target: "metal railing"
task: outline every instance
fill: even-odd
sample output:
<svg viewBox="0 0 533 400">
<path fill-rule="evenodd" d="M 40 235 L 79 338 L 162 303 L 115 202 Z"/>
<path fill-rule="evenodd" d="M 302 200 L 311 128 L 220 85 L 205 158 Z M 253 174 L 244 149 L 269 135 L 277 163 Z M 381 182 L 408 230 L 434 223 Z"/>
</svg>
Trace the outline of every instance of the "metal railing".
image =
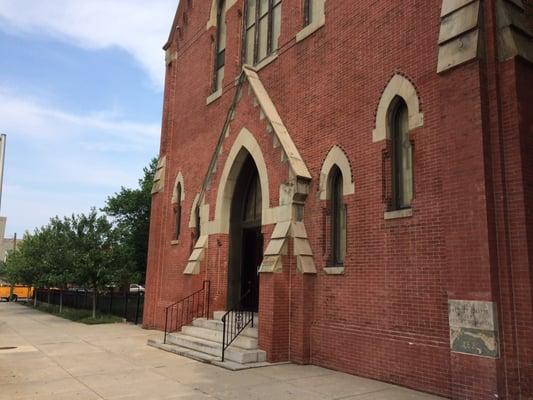
<svg viewBox="0 0 533 400">
<path fill-rule="evenodd" d="M 223 363 L 225 359 L 225 352 L 227 349 L 247 327 L 249 324 L 253 329 L 254 325 L 254 316 L 255 312 L 252 310 L 246 310 L 246 305 L 249 304 L 250 300 L 254 294 L 250 288 L 230 310 L 226 312 L 222 318 L 223 326 L 222 355 L 221 359 Z"/>
<path fill-rule="evenodd" d="M 191 323 L 196 318 L 202 317 L 209 318 L 210 287 L 210 281 L 204 281 L 201 289 L 182 299 L 181 300 L 166 307 L 165 312 L 165 321 L 164 344 L 166 344 L 168 334 L 170 333 L 179 331 L 182 327 Z"/>
<path fill-rule="evenodd" d="M 52 289 L 43 289 L 39 288 L 34 290 L 34 296 L 36 296 L 36 304 L 48 304 L 57 306 L 61 304 L 63 307 L 75 309 L 92 310 L 93 296 L 96 296 L 95 303 L 97 312 L 104 314 L 116 315 L 136 324 L 141 324 L 143 319 L 144 299 L 144 292 L 141 291 L 137 292 L 122 291 L 110 289 L 104 292 L 95 293 L 91 290 L 79 289 L 70 289 L 66 290 Z"/>
</svg>

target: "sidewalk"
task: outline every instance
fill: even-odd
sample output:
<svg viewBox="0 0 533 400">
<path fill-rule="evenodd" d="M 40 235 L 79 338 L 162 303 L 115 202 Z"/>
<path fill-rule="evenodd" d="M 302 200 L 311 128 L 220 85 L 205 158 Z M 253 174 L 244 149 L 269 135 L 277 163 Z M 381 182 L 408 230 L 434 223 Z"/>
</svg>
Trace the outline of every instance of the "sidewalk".
<svg viewBox="0 0 533 400">
<path fill-rule="evenodd" d="M 441 398 L 366 379 L 356 377 L 313 366 L 283 365 L 237 372 L 232 372 L 155 349 L 146 345 L 147 339 L 159 337 L 161 332 L 143 330 L 137 326 L 122 324 L 88 326 L 61 319 L 14 303 L 0 303 L 0 400 L 57 400 L 70 399 L 91 400 L 95 399 L 148 400 L 201 400 L 205 399 L 288 400 L 437 400 Z"/>
</svg>

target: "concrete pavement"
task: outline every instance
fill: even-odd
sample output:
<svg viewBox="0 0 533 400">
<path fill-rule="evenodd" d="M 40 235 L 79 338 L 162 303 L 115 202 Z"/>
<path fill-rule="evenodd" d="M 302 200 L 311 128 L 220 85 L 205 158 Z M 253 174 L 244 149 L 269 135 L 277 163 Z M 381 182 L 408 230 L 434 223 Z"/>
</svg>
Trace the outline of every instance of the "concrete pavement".
<svg viewBox="0 0 533 400">
<path fill-rule="evenodd" d="M 200 400 L 204 399 L 289 400 L 295 399 L 314 400 L 437 400 L 442 398 L 367 379 L 360 378 L 313 366 L 282 365 L 236 372 L 232 372 L 148 347 L 146 343 L 149 338 L 159 337 L 161 333 L 126 324 L 115 324 L 90 326 L 72 322 L 13 303 L 0 303 L 0 400 L 60 400 L 64 399 L 155 400 Z"/>
</svg>

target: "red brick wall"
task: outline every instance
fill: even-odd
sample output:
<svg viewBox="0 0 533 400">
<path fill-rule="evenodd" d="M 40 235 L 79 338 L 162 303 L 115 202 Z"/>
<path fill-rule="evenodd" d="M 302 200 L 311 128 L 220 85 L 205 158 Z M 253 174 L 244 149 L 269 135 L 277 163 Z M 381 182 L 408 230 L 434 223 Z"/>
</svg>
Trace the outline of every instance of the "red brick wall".
<svg viewBox="0 0 533 400">
<path fill-rule="evenodd" d="M 318 272 L 316 277 L 298 274 L 295 257 L 284 257 L 283 273 L 260 275 L 259 345 L 268 352 L 269 361 L 291 360 L 300 363 L 311 363 L 460 399 L 516 398 L 521 384 L 522 395 L 531 395 L 532 322 L 531 313 L 533 277 L 530 260 L 533 255 L 533 208 L 532 113 L 532 66 L 521 62 L 496 63 L 494 53 L 488 48 L 489 63 L 473 62 L 439 76 L 436 72 L 441 1 L 391 2 L 327 0 L 326 26 L 299 44 L 293 38 L 301 28 L 302 14 L 300 1 L 284 0 L 279 57 L 258 73 L 312 175 L 311 190 L 305 205 L 305 222 Z M 167 156 L 165 191 L 153 197 L 145 320 L 145 326 L 163 328 L 165 305 L 198 289 L 205 278 L 212 281 L 212 310 L 225 308 L 229 237 L 224 234 L 210 235 L 207 253 L 198 276 L 182 275 L 192 244 L 188 223 L 193 201 L 200 188 L 235 92 L 234 80 L 240 72 L 241 0 L 227 14 L 228 39 L 223 97 L 206 106 L 206 99 L 211 92 L 214 27 L 206 31 L 211 2 L 195 0 L 188 11 L 188 23 L 170 47 L 179 57 L 167 69 L 161 154 Z M 420 99 L 425 124 L 410 133 L 414 143 L 415 195 L 412 218 L 384 221 L 382 154 L 386 142 L 372 143 L 376 109 L 385 86 L 396 72 L 412 80 Z M 328 276 L 322 269 L 328 265 L 328 233 L 324 202 L 318 199 L 318 184 L 323 160 L 333 145 L 342 146 L 350 161 L 356 193 L 345 197 L 348 211 L 348 244 L 344 276 Z M 501 358 L 496 360 L 450 353 L 447 299 L 496 301 L 500 312 Z M 250 130 L 258 142 L 268 168 L 270 207 L 278 206 L 279 185 L 288 180 L 288 164 L 280 162 L 280 154 L 245 87 L 205 199 L 213 220 L 219 181 L 230 150 L 242 126 Z M 181 243 L 171 246 L 174 218 L 171 205 L 172 189 L 178 170 L 184 174 L 184 194 Z M 273 225 L 263 227 L 267 245 Z M 178 12 L 179 22 L 186 5 L 185 1 Z M 487 43 L 495 43 L 489 33 Z"/>
</svg>

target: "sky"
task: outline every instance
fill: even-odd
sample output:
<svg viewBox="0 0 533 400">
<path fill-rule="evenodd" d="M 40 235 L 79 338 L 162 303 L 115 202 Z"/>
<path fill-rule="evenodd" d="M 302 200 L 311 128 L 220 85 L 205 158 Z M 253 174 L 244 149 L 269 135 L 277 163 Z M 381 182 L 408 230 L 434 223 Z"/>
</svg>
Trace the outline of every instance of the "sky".
<svg viewBox="0 0 533 400">
<path fill-rule="evenodd" d="M 178 0 L 0 0 L 0 132 L 7 135 L 4 181 L 0 214 L 7 217 L 6 236 L 19 235 L 47 223 L 51 217 L 90 211 L 91 207 L 101 208 L 108 197 L 124 187 L 135 187 L 143 169 L 158 152 L 161 121 L 164 73 L 164 54 L 162 47 L 168 36 Z"/>
</svg>

